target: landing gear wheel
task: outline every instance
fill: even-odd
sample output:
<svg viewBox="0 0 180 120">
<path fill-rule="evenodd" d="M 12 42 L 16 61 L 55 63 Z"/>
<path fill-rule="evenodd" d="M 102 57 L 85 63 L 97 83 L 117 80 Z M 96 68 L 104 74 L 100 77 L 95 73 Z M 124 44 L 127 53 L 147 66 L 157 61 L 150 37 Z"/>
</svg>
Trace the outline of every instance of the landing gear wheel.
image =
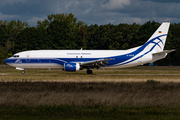
<svg viewBox="0 0 180 120">
<path fill-rule="evenodd" d="M 92 74 L 94 72 L 91 70 L 87 70 L 87 74 Z"/>
<path fill-rule="evenodd" d="M 23 74 L 26 72 L 23 70 L 20 72 Z"/>
</svg>

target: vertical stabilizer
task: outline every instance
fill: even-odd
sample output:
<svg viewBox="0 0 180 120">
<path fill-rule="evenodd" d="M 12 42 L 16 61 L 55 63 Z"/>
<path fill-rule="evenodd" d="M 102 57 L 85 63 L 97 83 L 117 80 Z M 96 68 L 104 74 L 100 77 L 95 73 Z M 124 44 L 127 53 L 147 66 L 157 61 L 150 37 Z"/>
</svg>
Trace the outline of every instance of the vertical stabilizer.
<svg viewBox="0 0 180 120">
<path fill-rule="evenodd" d="M 149 39 L 145 44 L 146 46 L 147 44 L 149 49 L 154 49 L 152 50 L 154 53 L 163 51 L 165 44 L 169 28 L 170 24 L 170 22 L 163 22 L 160 26 Z"/>
</svg>

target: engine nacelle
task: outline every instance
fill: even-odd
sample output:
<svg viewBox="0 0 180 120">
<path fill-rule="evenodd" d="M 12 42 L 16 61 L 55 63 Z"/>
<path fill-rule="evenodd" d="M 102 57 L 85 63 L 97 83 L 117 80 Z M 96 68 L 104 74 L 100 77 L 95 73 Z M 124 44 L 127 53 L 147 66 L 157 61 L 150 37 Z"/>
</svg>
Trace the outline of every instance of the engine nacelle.
<svg viewBox="0 0 180 120">
<path fill-rule="evenodd" d="M 79 63 L 64 63 L 64 71 L 79 71 L 80 70 L 80 66 Z"/>
</svg>

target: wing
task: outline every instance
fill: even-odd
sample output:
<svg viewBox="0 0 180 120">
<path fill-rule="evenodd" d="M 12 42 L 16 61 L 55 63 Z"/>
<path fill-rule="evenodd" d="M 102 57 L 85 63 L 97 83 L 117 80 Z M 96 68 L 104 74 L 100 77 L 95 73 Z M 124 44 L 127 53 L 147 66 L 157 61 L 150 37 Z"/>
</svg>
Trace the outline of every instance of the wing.
<svg viewBox="0 0 180 120">
<path fill-rule="evenodd" d="M 106 65 L 107 64 L 108 64 L 107 60 L 108 61 L 113 59 L 97 59 L 99 60 L 90 61 L 81 63 L 80 66 L 84 68 L 88 68 L 89 67 L 94 68 L 95 67 L 99 68 Z"/>
</svg>

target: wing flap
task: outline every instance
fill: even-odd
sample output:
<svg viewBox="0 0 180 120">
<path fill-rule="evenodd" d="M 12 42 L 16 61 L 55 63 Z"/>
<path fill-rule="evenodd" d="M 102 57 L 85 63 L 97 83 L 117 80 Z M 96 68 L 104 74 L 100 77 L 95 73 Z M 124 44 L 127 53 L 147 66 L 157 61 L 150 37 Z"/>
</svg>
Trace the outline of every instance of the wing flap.
<svg viewBox="0 0 180 120">
<path fill-rule="evenodd" d="M 90 61 L 81 63 L 81 66 L 84 67 L 99 67 L 104 66 L 109 63 L 106 61 L 113 60 L 111 59 L 100 59 L 98 60 Z"/>
</svg>

